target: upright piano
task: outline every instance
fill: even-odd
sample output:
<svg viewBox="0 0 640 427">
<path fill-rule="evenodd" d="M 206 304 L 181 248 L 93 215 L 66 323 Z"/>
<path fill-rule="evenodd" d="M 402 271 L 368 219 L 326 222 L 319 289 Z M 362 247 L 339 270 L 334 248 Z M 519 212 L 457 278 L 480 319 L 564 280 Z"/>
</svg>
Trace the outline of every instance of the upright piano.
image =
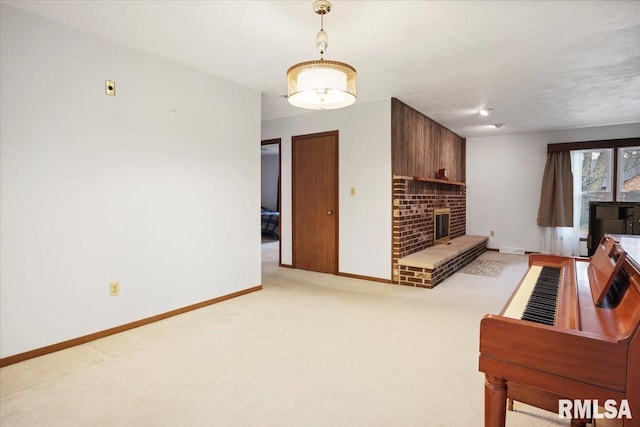
<svg viewBox="0 0 640 427">
<path fill-rule="evenodd" d="M 596 251 L 590 258 L 576 258 L 534 254 L 529 256 L 529 269 L 499 315 L 492 314 L 484 316 L 480 325 L 480 345 L 479 370 L 485 374 L 484 427 L 505 427 L 507 401 L 518 401 L 558 414 L 560 399 L 599 402 L 599 406 L 613 399 L 620 410 L 624 399 L 633 418 L 621 417 L 618 422 L 625 427 L 640 426 L 640 237 L 604 235 Z M 571 420 L 571 425 L 582 426 L 591 421 L 583 416 Z M 591 415 L 598 413 L 598 408 L 593 408 Z"/>
</svg>

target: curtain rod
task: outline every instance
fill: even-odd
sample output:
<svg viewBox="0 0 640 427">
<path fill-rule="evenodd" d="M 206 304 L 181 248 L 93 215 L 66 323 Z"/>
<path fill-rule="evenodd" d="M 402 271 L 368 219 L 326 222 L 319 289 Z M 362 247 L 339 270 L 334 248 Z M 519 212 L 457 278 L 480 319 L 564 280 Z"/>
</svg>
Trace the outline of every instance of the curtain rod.
<svg viewBox="0 0 640 427">
<path fill-rule="evenodd" d="M 628 138 L 604 140 L 590 141 L 577 142 L 548 144 L 547 147 L 548 148 L 547 153 L 556 152 L 588 149 L 609 148 L 616 148 L 634 146 L 640 146 L 640 137 Z"/>
</svg>

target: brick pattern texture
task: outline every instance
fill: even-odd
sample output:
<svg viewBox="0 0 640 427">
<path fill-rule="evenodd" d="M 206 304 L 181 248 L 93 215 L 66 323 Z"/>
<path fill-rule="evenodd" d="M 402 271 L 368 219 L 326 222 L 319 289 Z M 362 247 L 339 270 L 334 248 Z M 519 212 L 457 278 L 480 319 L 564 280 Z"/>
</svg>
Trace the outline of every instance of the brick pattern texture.
<svg viewBox="0 0 640 427">
<path fill-rule="evenodd" d="M 464 267 L 484 252 L 487 248 L 487 242 L 484 241 L 464 252 L 463 254 L 445 262 L 439 266 L 434 270 L 424 268 L 401 265 L 399 267 L 399 278 L 398 283 L 402 285 L 418 287 L 432 288 L 443 281 L 450 276 Z"/>
<path fill-rule="evenodd" d="M 466 187 L 418 181 L 405 177 L 393 177 L 392 261 L 393 275 L 392 280 L 395 285 L 400 283 L 400 274 L 398 259 L 434 245 L 434 230 L 433 211 L 437 208 L 450 208 L 450 238 L 462 236 L 466 233 Z"/>
</svg>

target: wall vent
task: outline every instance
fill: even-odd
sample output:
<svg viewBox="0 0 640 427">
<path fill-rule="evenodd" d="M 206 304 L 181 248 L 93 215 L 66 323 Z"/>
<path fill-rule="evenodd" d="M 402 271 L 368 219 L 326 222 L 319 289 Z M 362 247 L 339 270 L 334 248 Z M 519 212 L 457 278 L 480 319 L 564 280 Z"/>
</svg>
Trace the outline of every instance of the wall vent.
<svg viewBox="0 0 640 427">
<path fill-rule="evenodd" d="M 520 254 L 524 255 L 525 254 L 525 250 L 524 248 L 506 247 L 500 247 L 499 252 L 501 253 Z"/>
</svg>

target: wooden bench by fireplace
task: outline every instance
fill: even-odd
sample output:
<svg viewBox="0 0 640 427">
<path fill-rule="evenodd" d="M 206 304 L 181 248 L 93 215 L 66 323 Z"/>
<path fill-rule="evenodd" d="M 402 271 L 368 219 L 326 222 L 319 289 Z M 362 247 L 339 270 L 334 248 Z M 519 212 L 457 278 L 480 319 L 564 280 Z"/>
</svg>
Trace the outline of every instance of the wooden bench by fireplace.
<svg viewBox="0 0 640 427">
<path fill-rule="evenodd" d="M 450 240 L 448 243 L 432 246 L 404 257 L 398 260 L 399 276 L 399 284 L 410 286 L 432 288 L 467 265 L 481 254 L 487 250 L 488 236 L 479 236 L 465 235 Z"/>
</svg>

